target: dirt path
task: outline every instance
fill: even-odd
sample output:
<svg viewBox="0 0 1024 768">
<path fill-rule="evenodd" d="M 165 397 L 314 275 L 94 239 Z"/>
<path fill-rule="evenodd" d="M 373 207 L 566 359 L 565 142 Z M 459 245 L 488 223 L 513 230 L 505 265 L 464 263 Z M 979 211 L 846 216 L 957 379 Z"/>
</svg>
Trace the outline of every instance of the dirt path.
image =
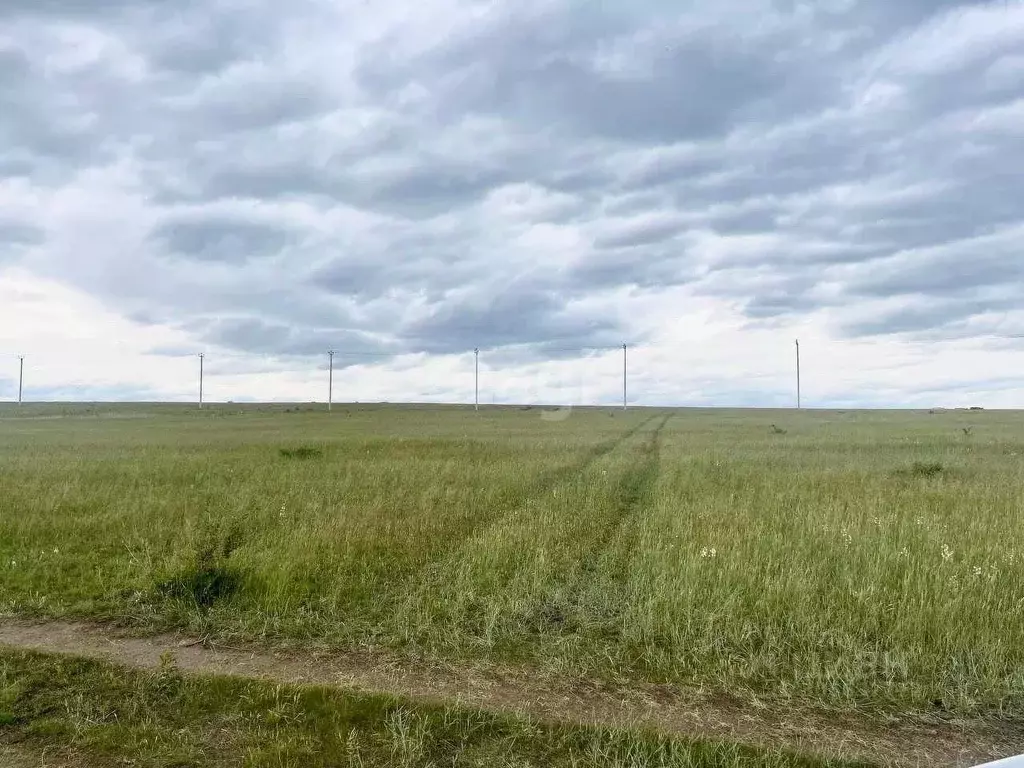
<svg viewBox="0 0 1024 768">
<path fill-rule="evenodd" d="M 43 751 L 26 747 L 0 744 L 0 765 L 4 768 L 85 768 L 85 763 L 70 755 L 57 753 L 50 751 Z"/>
<path fill-rule="evenodd" d="M 383 656 L 354 653 L 307 655 L 208 646 L 179 635 L 133 638 L 108 627 L 66 622 L 37 623 L 0 618 L 0 646 L 90 658 L 143 669 L 159 668 L 161 654 L 172 651 L 183 673 L 225 675 L 264 679 L 280 683 L 324 685 L 359 691 L 387 693 L 417 701 L 457 703 L 493 712 L 516 713 L 547 721 L 616 726 L 641 726 L 684 737 L 731 740 L 766 747 L 779 747 L 822 755 L 864 759 L 888 765 L 964 768 L 991 759 L 1024 753 L 1024 729 L 1018 724 L 910 720 L 889 722 L 833 715 L 806 709 L 788 709 L 783 717 L 766 708 L 748 707 L 724 697 L 653 686 L 617 690 L 595 683 L 538 677 L 535 672 L 507 668 L 499 670 L 417 664 Z"/>
</svg>

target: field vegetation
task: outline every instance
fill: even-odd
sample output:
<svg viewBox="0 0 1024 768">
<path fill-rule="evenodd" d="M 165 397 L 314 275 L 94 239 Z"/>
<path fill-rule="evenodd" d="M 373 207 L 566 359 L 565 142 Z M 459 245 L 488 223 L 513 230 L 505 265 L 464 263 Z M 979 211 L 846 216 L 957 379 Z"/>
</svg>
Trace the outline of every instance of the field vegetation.
<svg viewBox="0 0 1024 768">
<path fill-rule="evenodd" d="M 578 409 L 554 414 L 538 408 L 469 409 L 384 406 L 289 407 L 217 406 L 200 411 L 178 406 L 8 407 L 0 410 L 0 614 L 92 618 L 146 630 L 178 628 L 212 638 L 278 645 L 375 649 L 460 663 L 501 663 L 592 679 L 702 687 L 747 700 L 809 702 L 829 710 L 1024 718 L 1024 414 L 990 412 L 824 412 Z"/>
<path fill-rule="evenodd" d="M 805 757 L 784 751 L 674 739 L 637 731 L 551 725 L 520 718 L 496 716 L 453 705 L 415 706 L 388 696 L 348 693 L 323 688 L 280 686 L 262 681 L 182 676 L 169 659 L 155 675 L 93 662 L 30 654 L 0 652 L 0 722 L 24 755 L 42 745 L 61 744 L 54 765 L 67 765 L 62 755 L 74 756 L 74 766 L 168 766 L 196 768 L 225 768 L 238 765 L 307 768 L 424 768 L 431 765 L 458 768 L 645 768 L 867 768 L 867 764 Z"/>
</svg>

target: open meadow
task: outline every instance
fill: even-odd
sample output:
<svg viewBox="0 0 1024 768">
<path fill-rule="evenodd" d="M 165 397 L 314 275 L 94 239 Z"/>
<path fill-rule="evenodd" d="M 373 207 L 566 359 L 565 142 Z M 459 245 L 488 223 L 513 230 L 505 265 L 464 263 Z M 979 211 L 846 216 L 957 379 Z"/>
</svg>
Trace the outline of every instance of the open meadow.
<svg viewBox="0 0 1024 768">
<path fill-rule="evenodd" d="M 987 411 L 885 412 L 545 409 L 388 406 L 210 406 L 29 406 L 0 408 L 0 616 L 88 621 L 149 633 L 179 630 L 210 642 L 260 648 L 388 654 L 394 660 L 469 669 L 513 668 L 538 677 L 612 686 L 699 690 L 744 706 L 810 708 L 844 717 L 969 719 L 1024 728 L 1024 413 Z M 656 764 L 776 765 L 765 759 Z M 26 657 L 8 657 L 8 689 Z"/>
</svg>

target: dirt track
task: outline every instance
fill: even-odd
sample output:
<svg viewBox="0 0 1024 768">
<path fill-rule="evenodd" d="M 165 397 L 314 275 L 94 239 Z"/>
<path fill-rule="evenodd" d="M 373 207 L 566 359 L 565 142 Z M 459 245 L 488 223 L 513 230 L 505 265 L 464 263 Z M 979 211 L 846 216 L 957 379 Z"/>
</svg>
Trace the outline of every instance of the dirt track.
<svg viewBox="0 0 1024 768">
<path fill-rule="evenodd" d="M 158 668 L 162 654 L 172 652 L 183 674 L 212 674 L 264 679 L 280 683 L 327 685 L 349 690 L 386 693 L 418 701 L 457 703 L 494 712 L 521 714 L 547 721 L 616 726 L 641 726 L 688 737 L 732 740 L 753 745 L 785 748 L 816 754 L 869 760 L 888 765 L 961 767 L 1024 752 L 1024 728 L 1014 724 L 913 720 L 885 722 L 790 708 L 783 717 L 765 708 L 745 706 L 726 697 L 652 686 L 617 689 L 586 681 L 539 678 L 534 672 L 512 668 L 488 669 L 418 664 L 389 657 L 355 653 L 321 655 L 272 653 L 264 650 L 216 647 L 182 636 L 131 637 L 105 626 L 60 622 L 39 623 L 0 618 L 0 646 L 90 658 L 142 669 Z M 67 765 L 59 762 L 40 763 L 37 755 L 29 765 Z"/>
<path fill-rule="evenodd" d="M 0 744 L 0 765 L 4 768 L 85 768 L 85 764 L 73 756 L 65 754 L 61 755 L 20 746 L 6 745 Z"/>
</svg>

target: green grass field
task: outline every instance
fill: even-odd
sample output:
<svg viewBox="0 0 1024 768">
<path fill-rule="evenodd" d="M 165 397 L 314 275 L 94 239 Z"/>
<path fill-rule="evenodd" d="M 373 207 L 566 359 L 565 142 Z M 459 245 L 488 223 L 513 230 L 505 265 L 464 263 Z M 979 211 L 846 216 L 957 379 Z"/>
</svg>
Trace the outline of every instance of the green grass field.
<svg viewBox="0 0 1024 768">
<path fill-rule="evenodd" d="M 174 628 L 257 643 L 388 649 L 394 653 L 457 662 L 514 664 L 579 677 L 698 686 L 746 699 L 807 702 L 840 711 L 921 712 L 1024 719 L 1024 414 L 1007 412 L 838 412 L 574 409 L 571 413 L 519 408 L 335 407 L 333 414 L 311 406 L 50 406 L 0 407 L 0 614 L 97 618 L 145 629 Z"/>
</svg>

